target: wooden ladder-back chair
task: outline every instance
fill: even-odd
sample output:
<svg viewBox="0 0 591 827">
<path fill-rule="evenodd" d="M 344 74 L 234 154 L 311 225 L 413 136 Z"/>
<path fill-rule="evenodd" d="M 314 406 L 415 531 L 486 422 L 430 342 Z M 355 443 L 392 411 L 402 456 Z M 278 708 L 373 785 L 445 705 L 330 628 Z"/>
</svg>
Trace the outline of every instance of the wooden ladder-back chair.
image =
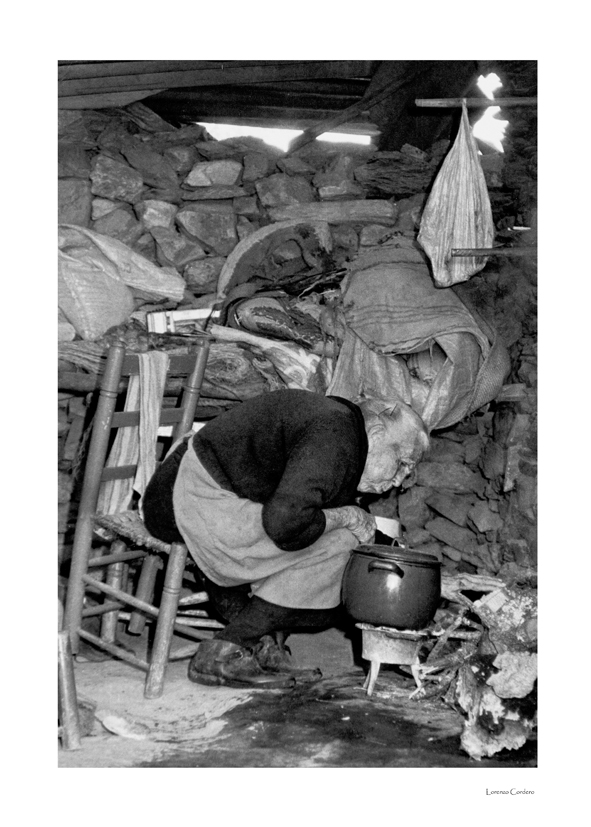
<svg viewBox="0 0 591 827">
<path fill-rule="evenodd" d="M 124 343 L 116 342 L 109 349 L 88 449 L 74 540 L 63 627 L 69 632 L 72 650 L 76 656 L 82 639 L 147 672 L 145 698 L 161 697 L 174 630 L 195 641 L 210 637 L 213 630 L 223 625 L 212 619 L 194 617 L 184 621 L 177 616 L 183 575 L 187 559 L 187 549 L 184 543 L 167 544 L 151 536 L 145 527 L 137 510 L 128 510 L 113 514 L 96 514 L 102 484 L 110 480 L 134 479 L 138 465 L 113 465 L 112 452 L 106 465 L 114 429 L 140 427 L 140 410 L 116 412 L 117 401 L 122 391 L 122 382 L 140 373 L 140 355 L 126 354 Z M 192 354 L 170 354 L 166 381 L 173 376 L 184 379 L 178 407 L 161 406 L 159 425 L 173 426 L 173 441 L 190 432 L 194 421 L 209 350 L 209 340 L 203 339 Z M 150 661 L 144 661 L 117 643 L 116 632 L 118 620 L 129 617 L 129 631 L 138 634 L 147 616 L 157 620 Z M 107 529 L 111 544 L 108 554 L 92 557 L 91 550 L 97 526 Z M 144 558 L 135 596 L 126 590 L 130 562 Z M 157 571 L 163 567 L 162 558 L 167 559 L 159 608 L 152 604 Z M 82 618 L 103 615 L 100 637 L 82 628 Z M 104 595 L 103 604 L 85 608 L 86 592 Z M 191 604 L 207 601 L 207 593 L 201 592 L 186 599 Z M 88 573 L 97 567 L 106 567 L 106 575 L 103 581 Z M 185 647 L 185 655 L 191 654 L 198 646 Z M 126 606 L 131 608 L 131 615 L 119 611 Z"/>
</svg>

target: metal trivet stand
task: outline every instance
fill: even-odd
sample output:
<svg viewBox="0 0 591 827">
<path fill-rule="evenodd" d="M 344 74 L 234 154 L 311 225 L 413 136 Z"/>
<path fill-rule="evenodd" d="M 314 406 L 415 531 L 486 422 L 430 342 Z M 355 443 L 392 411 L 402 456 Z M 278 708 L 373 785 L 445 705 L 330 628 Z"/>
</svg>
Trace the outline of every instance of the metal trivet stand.
<svg viewBox="0 0 591 827">
<path fill-rule="evenodd" d="M 414 679 L 419 689 L 422 685 L 418 671 L 420 663 L 418 655 L 422 644 L 433 635 L 429 630 L 399 630 L 389 627 L 376 627 L 366 623 L 357 623 L 356 627 L 362 630 L 362 657 L 370 661 L 370 669 L 363 686 L 368 696 L 372 695 L 381 664 L 409 665 Z"/>
<path fill-rule="evenodd" d="M 481 625 L 465 618 L 467 609 L 463 608 L 452 622 L 444 629 L 438 624 L 422 630 L 400 630 L 390 627 L 377 627 L 367 623 L 357 623 L 356 627 L 362 631 L 362 656 L 370 662 L 370 669 L 363 686 L 369 697 L 373 692 L 381 664 L 405 665 L 409 666 L 417 688 L 411 695 L 411 698 L 422 690 L 424 681 L 431 673 L 440 671 L 442 664 L 436 657 L 447 641 L 453 639 L 476 642 L 481 636 L 483 630 Z M 422 664 L 418 657 L 421 648 L 429 639 L 438 641 L 428 655 L 426 663 Z M 459 628 L 465 625 L 469 630 Z"/>
</svg>

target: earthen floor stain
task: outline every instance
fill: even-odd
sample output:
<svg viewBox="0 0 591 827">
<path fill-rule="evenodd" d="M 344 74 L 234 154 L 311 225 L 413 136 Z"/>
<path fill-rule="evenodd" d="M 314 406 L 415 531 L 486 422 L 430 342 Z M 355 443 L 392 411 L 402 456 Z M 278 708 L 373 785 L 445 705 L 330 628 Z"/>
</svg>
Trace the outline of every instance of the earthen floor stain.
<svg viewBox="0 0 591 827">
<path fill-rule="evenodd" d="M 461 722 L 456 713 L 442 707 L 441 703 L 412 703 L 397 690 L 396 682 L 382 680 L 383 691 L 368 699 L 360 684 L 359 674 L 324 680 L 312 686 L 297 688 L 290 692 L 262 692 L 224 714 L 225 725 L 220 737 L 201 746 L 176 744 L 161 752 L 158 758 L 135 765 L 143 767 L 208 767 L 212 768 L 263 767 L 325 767 L 329 768 L 364 767 L 454 767 L 458 768 L 535 767 L 535 745 L 530 743 L 520 750 L 477 763 L 459 750 Z"/>
</svg>

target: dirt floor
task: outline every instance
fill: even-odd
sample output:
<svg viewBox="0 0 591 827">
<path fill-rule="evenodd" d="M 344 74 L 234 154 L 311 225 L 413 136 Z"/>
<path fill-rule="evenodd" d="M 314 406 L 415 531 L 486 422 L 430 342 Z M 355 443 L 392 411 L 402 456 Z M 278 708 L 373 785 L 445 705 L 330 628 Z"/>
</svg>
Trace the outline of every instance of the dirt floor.
<svg viewBox="0 0 591 827">
<path fill-rule="evenodd" d="M 123 767 L 292 768 L 388 767 L 411 768 L 523 768 L 536 767 L 536 742 L 528 742 L 522 749 L 475 762 L 458 748 L 463 718 L 440 701 L 417 701 L 408 699 L 415 686 L 413 679 L 395 667 L 382 667 L 371 699 L 363 691 L 364 663 L 357 655 L 357 644 L 335 628 L 315 635 L 292 635 L 288 642 L 300 666 L 320 666 L 324 679 L 315 685 L 284 691 L 254 691 L 196 685 L 187 679 L 188 660 L 170 662 L 163 696 L 155 701 L 143 698 L 144 673 L 120 661 L 76 662 L 75 669 L 78 697 L 97 705 L 91 733 L 82 739 L 82 749 L 73 751 L 58 749 L 58 767 L 113 768 Z M 125 637 L 141 655 L 146 641 Z"/>
</svg>

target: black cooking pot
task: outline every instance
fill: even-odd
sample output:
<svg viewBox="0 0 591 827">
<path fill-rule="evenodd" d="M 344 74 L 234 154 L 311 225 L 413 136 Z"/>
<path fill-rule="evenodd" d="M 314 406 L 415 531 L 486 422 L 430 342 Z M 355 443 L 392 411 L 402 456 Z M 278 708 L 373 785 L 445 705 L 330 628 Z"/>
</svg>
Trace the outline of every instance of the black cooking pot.
<svg viewBox="0 0 591 827">
<path fill-rule="evenodd" d="M 427 626 L 433 618 L 439 602 L 441 591 L 440 563 L 434 555 L 386 545 L 360 545 L 352 553 L 343 576 L 342 598 L 346 611 L 354 620 L 377 626 L 387 626 L 400 629 L 418 630 Z"/>
</svg>

